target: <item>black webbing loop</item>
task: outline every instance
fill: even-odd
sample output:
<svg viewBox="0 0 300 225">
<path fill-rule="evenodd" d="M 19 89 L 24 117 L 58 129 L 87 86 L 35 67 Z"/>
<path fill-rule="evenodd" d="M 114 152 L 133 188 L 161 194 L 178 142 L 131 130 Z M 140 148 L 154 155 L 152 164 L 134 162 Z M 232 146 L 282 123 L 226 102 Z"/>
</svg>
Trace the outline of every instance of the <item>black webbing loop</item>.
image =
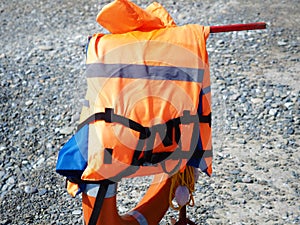
<svg viewBox="0 0 300 225">
<path fill-rule="evenodd" d="M 111 108 L 105 108 L 105 113 L 104 118 L 105 122 L 109 123 L 113 122 L 113 118 L 112 120 L 114 114 L 114 110 Z"/>
<path fill-rule="evenodd" d="M 77 131 L 79 130 L 86 125 L 92 123 L 99 121 L 104 121 L 108 123 L 113 123 L 113 122 L 121 124 L 129 128 L 138 132 L 140 132 L 140 139 L 145 139 L 149 137 L 151 135 L 149 127 L 145 127 L 138 123 L 130 119 L 120 115 L 114 114 L 114 110 L 111 108 L 105 108 L 105 112 L 96 113 L 92 115 L 78 125 Z"/>
<path fill-rule="evenodd" d="M 176 118 L 175 120 L 174 118 L 174 122 L 175 138 L 175 142 L 179 145 L 181 145 L 180 141 L 181 137 L 181 131 L 179 126 L 181 122 L 180 123 L 180 119 Z"/>
<path fill-rule="evenodd" d="M 78 125 L 77 130 L 78 131 L 83 127 L 88 124 L 92 123 L 96 121 L 105 120 L 105 113 L 101 112 L 100 113 L 96 113 L 92 115 L 85 120 L 81 123 Z"/>
<path fill-rule="evenodd" d="M 134 152 L 134 153 L 131 164 L 133 166 L 139 166 L 145 162 L 139 159 L 139 158 L 143 150 L 145 143 L 145 139 L 141 139 L 141 137 L 138 141 L 136 148 Z"/>
<path fill-rule="evenodd" d="M 168 172 L 166 166 L 165 162 L 167 161 L 162 161 L 161 164 L 162 168 L 165 173 L 169 175 L 173 175 L 177 170 L 178 172 L 182 163 L 182 158 L 179 158 L 178 162 L 174 168 L 169 171 Z"/>
<path fill-rule="evenodd" d="M 166 132 L 165 137 L 162 141 L 165 147 L 166 146 L 171 146 L 173 142 L 172 134 L 173 132 L 173 122 L 174 121 L 170 120 L 166 122 Z"/>
<path fill-rule="evenodd" d="M 210 114 L 206 115 L 208 116 L 198 115 L 199 117 L 199 122 L 202 123 L 209 123 L 209 127 L 211 127 L 211 112 Z"/>
<path fill-rule="evenodd" d="M 89 221 L 88 225 L 96 225 L 99 217 L 100 216 L 100 212 L 104 201 L 105 195 L 106 195 L 109 184 L 108 182 L 104 182 L 102 183 L 101 183 L 97 194 L 95 202 L 91 216 L 89 220 Z"/>
<path fill-rule="evenodd" d="M 155 125 L 150 128 L 142 125 L 130 119 L 120 115 L 114 114 L 114 109 L 110 108 L 105 108 L 105 112 L 100 112 L 90 116 L 78 126 L 78 130 L 84 126 L 88 124 L 103 120 L 108 123 L 118 123 L 135 131 L 139 132 L 139 140 L 136 147 L 132 160 L 131 165 L 137 167 L 137 168 L 145 163 L 157 164 L 163 161 L 170 156 L 176 154 L 172 153 L 163 152 L 160 154 L 153 154 L 153 149 L 156 135 L 158 134 L 162 140 L 163 145 L 166 147 L 171 146 L 174 140 L 181 150 L 181 133 L 180 124 L 189 124 L 193 123 L 194 125 L 191 143 L 197 143 L 197 139 L 199 138 L 199 127 L 196 123 L 208 123 L 211 127 L 211 113 L 208 115 L 191 115 L 190 110 L 183 110 L 183 116 L 171 119 L 164 124 L 159 124 Z M 134 173 L 136 169 L 131 169 L 124 171 L 124 174 L 130 174 Z M 190 152 L 194 150 L 194 146 L 191 146 Z M 118 175 L 117 178 L 121 178 Z M 141 156 L 143 152 L 143 156 Z"/>
</svg>

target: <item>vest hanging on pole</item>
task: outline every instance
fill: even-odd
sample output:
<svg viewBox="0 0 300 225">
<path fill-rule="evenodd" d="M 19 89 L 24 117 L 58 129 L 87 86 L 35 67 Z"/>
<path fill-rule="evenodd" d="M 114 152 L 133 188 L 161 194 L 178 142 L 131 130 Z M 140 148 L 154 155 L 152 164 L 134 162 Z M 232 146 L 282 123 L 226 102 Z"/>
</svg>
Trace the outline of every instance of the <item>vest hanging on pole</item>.
<svg viewBox="0 0 300 225">
<path fill-rule="evenodd" d="M 211 136 L 211 100 L 208 56 L 206 50 L 206 40 L 209 34 L 209 27 L 194 25 L 176 26 L 172 20 L 162 16 L 161 19 L 146 11 L 140 11 L 146 15 L 141 16 L 144 20 L 135 26 L 131 25 L 130 14 L 118 17 L 129 20 L 128 25 L 122 26 L 126 33 L 118 33 L 115 26 L 112 34 L 96 34 L 91 37 L 88 44 L 86 77 L 88 86 L 84 105 L 82 109 L 78 131 L 60 151 L 57 166 L 57 172 L 67 177 L 71 183 L 80 183 L 99 182 L 106 180 L 117 182 L 124 177 L 142 176 L 163 173 L 171 175 L 184 168 L 187 164 L 200 169 L 210 175 L 212 171 L 211 166 L 212 157 Z M 99 14 L 97 20 L 102 25 L 109 28 L 113 24 L 121 21 L 107 22 L 108 13 L 118 5 L 128 3 L 127 1 L 115 1 L 112 5 L 103 9 Z M 153 5 L 147 9 L 155 13 Z"/>
<path fill-rule="evenodd" d="M 77 132 L 60 150 L 56 168 L 57 172 L 67 178 L 67 188 L 72 197 L 83 191 L 82 199 L 85 224 L 146 224 L 153 225 L 159 222 L 169 207 L 170 177 L 179 171 L 183 171 L 187 165 L 199 168 L 210 176 L 212 172 L 211 118 L 211 94 L 208 58 L 205 45 L 209 34 L 209 27 L 194 25 L 177 26 L 164 8 L 157 3 L 152 3 L 145 11 L 127 0 L 117 0 L 104 7 L 97 17 L 97 21 L 104 27 L 109 30 L 110 34 L 95 33 L 90 39 L 87 46 L 86 75 L 88 87 L 80 118 L 80 122 Z M 116 191 L 112 196 L 105 192 L 124 177 L 155 175 L 154 180 L 141 202 L 127 214 L 119 217 L 116 207 Z M 95 186 L 99 189 L 98 195 L 94 195 Z M 112 20 L 111 14 L 119 14 Z"/>
</svg>

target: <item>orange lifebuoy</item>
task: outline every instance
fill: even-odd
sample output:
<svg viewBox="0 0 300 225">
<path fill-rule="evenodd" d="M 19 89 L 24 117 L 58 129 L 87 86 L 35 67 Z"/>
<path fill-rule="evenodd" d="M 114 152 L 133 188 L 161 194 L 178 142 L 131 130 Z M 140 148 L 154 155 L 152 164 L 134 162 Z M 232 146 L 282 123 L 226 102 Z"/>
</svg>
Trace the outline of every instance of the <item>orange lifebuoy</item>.
<svg viewBox="0 0 300 225">
<path fill-rule="evenodd" d="M 157 225 L 162 218 L 165 214 L 169 207 L 169 195 L 171 183 L 171 179 L 164 174 L 160 174 L 154 176 L 152 183 L 143 198 L 137 206 L 125 215 L 120 216 L 117 209 L 116 200 L 116 183 L 109 186 L 109 190 L 104 200 L 99 217 L 98 218 L 97 225 Z M 84 219 L 85 224 L 88 224 L 90 218 L 92 213 L 96 198 L 92 191 L 89 192 L 88 188 L 82 195 L 82 204 Z"/>
</svg>

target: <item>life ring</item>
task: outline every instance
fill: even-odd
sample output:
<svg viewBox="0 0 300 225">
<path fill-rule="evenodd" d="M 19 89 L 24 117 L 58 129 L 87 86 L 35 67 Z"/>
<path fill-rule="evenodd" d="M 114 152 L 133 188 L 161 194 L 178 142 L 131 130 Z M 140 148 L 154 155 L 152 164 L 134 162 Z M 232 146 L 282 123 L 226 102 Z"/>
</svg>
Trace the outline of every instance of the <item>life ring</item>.
<svg viewBox="0 0 300 225">
<path fill-rule="evenodd" d="M 96 225 L 157 225 L 165 214 L 169 207 L 169 195 L 171 184 L 171 179 L 165 174 L 159 174 L 155 175 L 151 184 L 143 198 L 136 207 L 124 215 L 120 216 L 117 209 L 116 199 L 117 187 L 117 183 L 110 184 L 104 200 Z M 96 193 L 99 188 L 99 184 L 92 184 L 89 186 L 88 184 L 86 189 L 82 195 L 82 204 L 84 220 L 84 224 L 88 224 L 92 213 L 96 198 Z"/>
</svg>

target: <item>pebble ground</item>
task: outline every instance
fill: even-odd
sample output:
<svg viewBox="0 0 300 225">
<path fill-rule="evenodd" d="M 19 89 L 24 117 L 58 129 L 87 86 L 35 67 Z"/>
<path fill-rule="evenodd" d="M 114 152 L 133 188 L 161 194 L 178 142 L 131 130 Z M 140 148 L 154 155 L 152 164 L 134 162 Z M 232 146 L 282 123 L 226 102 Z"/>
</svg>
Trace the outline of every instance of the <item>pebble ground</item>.
<svg viewBox="0 0 300 225">
<path fill-rule="evenodd" d="M 207 44 L 210 59 L 213 100 L 214 158 L 214 174 L 211 178 L 201 175 L 198 181 L 195 193 L 196 205 L 188 208 L 188 216 L 198 224 L 260 224 L 276 225 L 300 224 L 300 150 L 300 113 L 299 78 L 300 6 L 297 0 L 283 1 L 277 0 L 255 1 L 227 0 L 177 1 L 166 0 L 161 2 L 179 25 L 190 23 L 213 25 L 265 21 L 269 25 L 266 30 L 211 34 Z M 95 21 L 96 14 L 108 1 L 12 0 L 1 0 L 0 5 L 0 182 L 0 224 L 41 224 L 82 224 L 82 217 L 80 197 L 73 199 L 66 192 L 63 178 L 55 173 L 55 165 L 58 151 L 76 129 L 80 108 L 85 90 L 84 70 L 85 66 L 84 48 L 87 35 L 104 31 Z M 149 178 L 124 179 L 119 185 L 118 202 L 120 213 L 124 213 L 135 205 L 147 188 L 150 182 Z M 177 212 L 169 210 L 160 224 L 171 224 L 178 216 Z M 148 1 L 133 1 L 144 7 Z"/>
</svg>

